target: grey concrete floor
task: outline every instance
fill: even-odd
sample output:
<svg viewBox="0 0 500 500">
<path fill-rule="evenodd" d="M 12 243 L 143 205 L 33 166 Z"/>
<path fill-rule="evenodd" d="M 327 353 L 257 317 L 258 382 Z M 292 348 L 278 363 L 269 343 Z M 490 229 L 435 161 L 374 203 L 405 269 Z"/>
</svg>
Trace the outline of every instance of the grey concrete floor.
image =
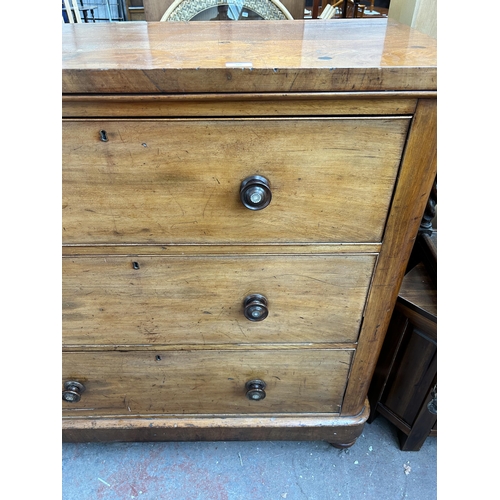
<svg viewBox="0 0 500 500">
<path fill-rule="evenodd" d="M 363 434 L 351 448 L 339 450 L 324 442 L 290 442 L 286 441 L 230 442 L 109 443 L 63 443 L 62 456 L 63 500 L 120 500 L 124 499 L 157 500 L 296 500 L 365 499 L 388 500 L 402 499 L 417 500 L 434 500 L 437 496 L 437 438 L 428 438 L 419 452 L 404 452 L 399 449 L 396 428 L 380 415 L 374 422 L 365 426 Z"/>
</svg>

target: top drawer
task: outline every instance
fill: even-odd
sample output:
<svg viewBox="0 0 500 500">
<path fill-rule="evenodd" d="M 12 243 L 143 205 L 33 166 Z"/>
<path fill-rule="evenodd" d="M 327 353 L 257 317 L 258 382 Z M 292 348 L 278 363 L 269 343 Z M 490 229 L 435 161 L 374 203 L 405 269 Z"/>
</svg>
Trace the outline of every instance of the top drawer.
<svg viewBox="0 0 500 500">
<path fill-rule="evenodd" d="M 265 243 L 334 242 L 380 242 L 382 235 L 409 123 L 408 117 L 384 118 L 313 118 L 102 120 L 63 120 L 63 244 L 73 244 Z M 254 211 L 244 207 L 240 200 L 240 187 L 243 180 L 252 175 L 261 175 L 269 181 L 273 200 L 265 209 Z"/>
</svg>

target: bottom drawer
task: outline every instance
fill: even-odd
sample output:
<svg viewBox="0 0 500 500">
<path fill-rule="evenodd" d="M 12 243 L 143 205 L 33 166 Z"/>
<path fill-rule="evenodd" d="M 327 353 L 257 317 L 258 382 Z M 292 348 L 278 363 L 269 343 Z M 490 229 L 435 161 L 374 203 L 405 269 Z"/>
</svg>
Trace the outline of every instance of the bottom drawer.
<svg viewBox="0 0 500 500">
<path fill-rule="evenodd" d="M 304 412 L 309 413 L 339 413 L 354 350 L 323 349 L 292 349 L 286 350 L 232 350 L 97 352 L 67 352 L 63 354 L 63 382 L 74 381 L 81 383 L 85 388 L 78 403 L 63 401 L 63 416 L 125 416 L 163 414 L 235 414 Z M 248 393 L 247 383 L 256 380 L 264 381 L 265 398 L 256 400 L 248 399 L 252 395 L 258 397 L 264 396 L 257 385 Z"/>
</svg>

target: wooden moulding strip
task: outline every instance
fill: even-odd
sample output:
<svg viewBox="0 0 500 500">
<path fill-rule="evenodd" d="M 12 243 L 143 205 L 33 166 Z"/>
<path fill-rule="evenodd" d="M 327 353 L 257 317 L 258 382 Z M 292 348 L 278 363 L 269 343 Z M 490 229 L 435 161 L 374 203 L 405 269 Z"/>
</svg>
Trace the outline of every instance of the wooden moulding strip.
<svg viewBox="0 0 500 500">
<path fill-rule="evenodd" d="M 405 301 L 405 300 L 399 297 L 396 303 L 395 309 L 401 311 L 404 315 L 408 317 L 411 322 L 417 329 L 425 331 L 427 334 L 426 336 L 430 342 L 437 343 L 437 317 L 430 314 L 423 310 L 417 312 L 414 305 Z"/>
<path fill-rule="evenodd" d="M 236 427 L 241 428 L 254 428 L 258 420 L 259 426 L 276 427 L 303 427 L 348 426 L 354 423 L 363 421 L 368 403 L 362 413 L 354 416 L 341 416 L 335 413 L 325 414 L 296 414 L 292 417 L 288 414 L 258 415 L 254 416 L 248 415 L 241 416 L 233 415 L 224 415 L 216 416 L 212 415 L 194 414 L 173 415 L 168 417 L 163 416 L 151 416 L 138 418 L 134 417 L 100 417 L 95 418 L 63 417 L 63 428 L 77 427 L 90 429 L 107 428 L 114 428 L 118 429 L 145 426 L 149 428 L 188 428 L 193 427 L 193 420 L 196 419 L 196 428 L 210 428 L 214 426 L 222 428 Z"/>
<path fill-rule="evenodd" d="M 341 412 L 351 414 L 358 412 L 363 405 L 390 320 L 404 275 L 406 264 L 409 258 L 436 174 L 437 138 L 436 99 L 424 99 L 419 102 L 410 131 L 392 204 L 376 271 L 371 286 L 359 339 L 359 346 L 355 355 Z"/>
<path fill-rule="evenodd" d="M 174 344 L 170 345 L 166 344 L 121 344 L 104 344 L 100 345 L 96 344 L 90 344 L 86 345 L 78 344 L 67 344 L 63 345 L 63 352 L 83 352 L 116 351 L 120 352 L 141 351 L 190 351 L 201 350 L 205 351 L 212 350 L 240 351 L 255 350 L 269 351 L 270 350 L 305 350 L 303 349 L 340 350 L 347 351 L 356 349 L 357 343 L 282 343 L 238 344 L 227 344 Z"/>
<path fill-rule="evenodd" d="M 358 99 L 362 100 L 379 99 L 405 99 L 434 98 L 438 95 L 436 91 L 396 91 L 374 92 L 327 92 L 298 92 L 294 93 L 284 92 L 275 92 L 257 93 L 253 92 L 231 93 L 218 92 L 214 93 L 172 94 L 168 93 L 156 94 L 66 94 L 62 94 L 62 102 L 98 102 L 102 101 L 125 102 L 141 102 L 145 101 L 168 102 L 193 102 L 208 101 L 217 102 L 232 101 L 236 102 L 243 101 L 264 101 L 327 100 L 347 100 Z"/>
<path fill-rule="evenodd" d="M 335 445 L 352 444 L 362 432 L 370 412 L 368 400 L 366 400 L 362 411 L 357 415 L 341 416 L 335 413 L 327 414 L 292 414 L 252 415 L 178 415 L 136 418 L 87 418 L 75 417 L 63 418 L 62 422 L 63 442 L 133 441 L 165 441 L 252 440 L 325 440 Z"/>
<path fill-rule="evenodd" d="M 383 404 L 379 402 L 376 409 L 378 413 L 379 413 L 407 435 L 412 431 L 410 425 L 403 420 Z"/>
<path fill-rule="evenodd" d="M 340 254 L 344 255 L 371 254 L 376 254 L 380 251 L 381 243 L 356 244 L 292 245 L 184 245 L 131 245 L 127 246 L 121 245 L 64 245 L 62 249 L 64 257 L 91 256 L 139 256 L 181 256 L 185 257 L 201 255 L 206 256 L 213 256 L 270 255 L 282 255 L 286 254 L 295 255 L 327 255 Z"/>
<path fill-rule="evenodd" d="M 397 115 L 412 114 L 415 109 L 418 97 L 428 96 L 433 93 L 367 93 L 327 93 L 300 93 L 296 94 L 284 93 L 254 94 L 206 94 L 174 95 L 170 94 L 150 95 L 63 95 L 62 104 L 63 117 L 110 117 L 114 116 L 131 117 L 156 117 L 183 116 L 187 117 L 202 116 L 288 116 L 383 115 Z"/>
<path fill-rule="evenodd" d="M 284 68 L 278 70 L 274 68 L 255 68 L 243 71 L 239 68 L 175 68 L 129 69 L 108 69 L 104 71 L 99 68 L 84 69 L 72 68 L 63 69 L 62 89 L 63 93 L 95 93 L 97 89 L 110 94 L 137 93 L 199 93 L 201 89 L 208 93 L 231 93 L 239 91 L 251 93 L 301 92 L 327 92 L 334 88 L 340 92 L 355 91 L 381 92 L 386 91 L 404 91 L 409 88 L 420 91 L 430 92 L 436 89 L 437 71 L 436 67 L 414 67 L 334 68 Z"/>
</svg>

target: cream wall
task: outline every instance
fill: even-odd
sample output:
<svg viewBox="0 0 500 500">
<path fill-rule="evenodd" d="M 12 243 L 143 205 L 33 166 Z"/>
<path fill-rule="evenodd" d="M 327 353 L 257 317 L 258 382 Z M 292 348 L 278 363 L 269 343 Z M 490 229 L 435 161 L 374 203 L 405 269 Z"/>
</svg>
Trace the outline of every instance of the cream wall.
<svg viewBox="0 0 500 500">
<path fill-rule="evenodd" d="M 432 37 L 437 38 L 437 0 L 391 0 L 388 14 L 390 18 L 395 19 L 416 29 Z"/>
</svg>

